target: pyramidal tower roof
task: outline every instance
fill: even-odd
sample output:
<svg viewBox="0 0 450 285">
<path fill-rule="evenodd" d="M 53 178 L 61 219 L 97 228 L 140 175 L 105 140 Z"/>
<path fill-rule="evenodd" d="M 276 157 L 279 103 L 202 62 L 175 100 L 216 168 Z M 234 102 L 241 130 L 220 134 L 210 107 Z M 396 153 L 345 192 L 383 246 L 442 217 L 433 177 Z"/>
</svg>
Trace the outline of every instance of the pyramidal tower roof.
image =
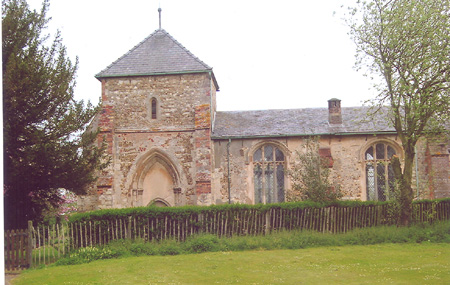
<svg viewBox="0 0 450 285">
<path fill-rule="evenodd" d="M 211 72 L 214 81 L 218 90 L 218 86 L 210 67 L 191 53 L 168 33 L 163 29 L 158 29 L 137 45 L 95 76 L 98 79 L 112 77 L 142 76 L 149 75 L 173 74 L 188 73 Z"/>
</svg>

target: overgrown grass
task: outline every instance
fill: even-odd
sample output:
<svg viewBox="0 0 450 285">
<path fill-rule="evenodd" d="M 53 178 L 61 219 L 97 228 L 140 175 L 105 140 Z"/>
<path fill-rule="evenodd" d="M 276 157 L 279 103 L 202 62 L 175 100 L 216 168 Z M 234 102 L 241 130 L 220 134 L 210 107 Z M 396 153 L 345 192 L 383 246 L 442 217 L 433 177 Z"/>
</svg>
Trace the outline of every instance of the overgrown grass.
<svg viewBox="0 0 450 285">
<path fill-rule="evenodd" d="M 97 261 L 87 264 L 68 266 L 49 267 L 38 270 L 29 270 L 23 273 L 14 281 L 14 285 L 27 284 L 211 284 L 215 283 L 262 284 L 276 284 L 280 283 L 291 284 L 371 284 L 375 283 L 386 284 L 446 284 L 450 278 L 450 244 L 427 242 L 418 243 L 389 244 L 358 246 L 325 247 L 291 250 L 220 252 L 171 256 L 146 256 Z"/>
<path fill-rule="evenodd" d="M 71 253 L 70 256 L 58 260 L 54 265 L 66 265 L 86 263 L 100 259 L 108 259 L 120 257 L 160 255 L 174 255 L 209 252 L 225 252 L 234 251 L 257 250 L 299 249 L 326 246 L 363 245 L 369 245 L 385 243 L 450 243 L 450 221 L 428 225 L 417 225 L 410 227 L 401 227 L 391 226 L 357 229 L 347 233 L 339 234 L 331 234 L 308 231 L 286 231 L 273 233 L 265 236 L 238 236 L 230 238 L 219 238 L 213 235 L 201 235 L 192 237 L 184 242 L 178 242 L 174 240 L 167 240 L 159 242 L 145 242 L 141 240 L 118 240 L 99 248 L 87 247 Z"/>
</svg>

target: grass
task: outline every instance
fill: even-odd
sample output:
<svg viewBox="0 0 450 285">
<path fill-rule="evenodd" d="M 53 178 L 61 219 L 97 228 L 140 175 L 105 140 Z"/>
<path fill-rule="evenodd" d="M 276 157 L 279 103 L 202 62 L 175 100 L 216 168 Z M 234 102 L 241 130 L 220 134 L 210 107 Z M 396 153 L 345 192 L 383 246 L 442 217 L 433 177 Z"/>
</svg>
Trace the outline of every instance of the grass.
<svg viewBox="0 0 450 285">
<path fill-rule="evenodd" d="M 54 262 L 58 259 L 58 249 L 52 246 L 43 246 L 39 248 L 33 249 L 32 253 L 32 257 L 34 261 L 39 261 L 39 260 L 43 263 L 44 257 L 47 265 L 48 264 Z M 62 255 L 62 250 L 60 250 L 60 254 Z"/>
<path fill-rule="evenodd" d="M 187 284 L 234 283 L 249 284 L 283 283 L 292 284 L 296 283 L 315 284 L 321 283 L 364 284 L 380 283 L 411 284 L 444 284 L 450 280 L 450 243 L 422 243 L 386 244 L 359 246 L 324 247 L 290 250 L 285 250 L 226 252 L 213 252 L 172 256 L 146 256 L 94 261 L 88 264 L 48 267 L 37 270 L 29 270 L 23 273 L 15 280 L 13 284 L 143 284 L 164 283 Z"/>
<path fill-rule="evenodd" d="M 145 242 L 141 240 L 122 240 L 114 241 L 102 248 L 83 248 L 57 261 L 54 265 L 69 265 L 87 263 L 95 260 L 122 257 L 150 255 L 173 255 L 208 252 L 220 252 L 235 251 L 258 250 L 296 249 L 329 246 L 360 245 L 369 245 L 385 243 L 419 243 L 423 242 L 444 243 L 450 243 L 450 221 L 428 225 L 418 225 L 398 228 L 394 226 L 357 229 L 344 234 L 327 234 L 310 231 L 282 231 L 263 236 L 237 236 L 230 238 L 220 238 L 209 234 L 194 236 L 183 242 L 178 242 L 174 240 L 167 240 L 160 242 Z"/>
</svg>

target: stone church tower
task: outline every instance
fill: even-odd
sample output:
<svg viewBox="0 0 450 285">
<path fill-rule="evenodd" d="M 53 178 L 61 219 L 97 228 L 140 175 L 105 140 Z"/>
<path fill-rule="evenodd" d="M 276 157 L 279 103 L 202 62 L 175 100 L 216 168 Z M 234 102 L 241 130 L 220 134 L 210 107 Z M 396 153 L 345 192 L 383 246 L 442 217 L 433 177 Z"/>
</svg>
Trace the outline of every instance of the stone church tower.
<svg viewBox="0 0 450 285">
<path fill-rule="evenodd" d="M 158 29 L 136 46 L 105 69 L 96 75 L 102 86 L 102 105 L 96 123 L 100 129 L 99 140 L 105 140 L 108 147 L 107 151 L 112 160 L 108 169 L 102 172 L 96 184 L 97 194 L 85 197 L 83 210 L 143 206 L 153 203 L 162 206 L 174 206 L 190 204 L 206 205 L 212 203 L 211 190 L 211 161 L 212 157 L 211 126 L 216 108 L 216 92 L 219 88 L 211 68 L 192 54 L 163 29 Z"/>
<path fill-rule="evenodd" d="M 286 172 L 297 163 L 296 151 L 302 150 L 309 137 L 320 136 L 318 154 L 327 160 L 335 182 L 345 191 L 343 199 L 368 201 L 384 201 L 392 198 L 393 175 L 389 167 L 391 157 L 395 155 L 404 158 L 400 139 L 389 121 L 388 110 L 380 109 L 375 116 L 368 118 L 368 107 L 342 107 L 340 100 L 335 98 L 328 101 L 328 108 L 311 108 L 276 110 L 232 111 L 216 111 L 216 92 L 220 89 L 211 68 L 192 54 L 163 29 L 159 28 L 144 40 L 97 75 L 102 87 L 101 109 L 92 124 L 93 129 L 100 128 L 99 142 L 105 142 L 111 162 L 107 169 L 99 173 L 99 178 L 89 194 L 78 199 L 79 211 L 142 206 L 153 204 L 161 206 L 206 205 L 231 202 L 248 204 L 282 202 L 287 201 L 291 188 L 291 182 Z M 417 199 L 450 197 L 450 141 L 446 137 L 431 141 L 423 140 L 417 146 L 413 187 Z"/>
</svg>

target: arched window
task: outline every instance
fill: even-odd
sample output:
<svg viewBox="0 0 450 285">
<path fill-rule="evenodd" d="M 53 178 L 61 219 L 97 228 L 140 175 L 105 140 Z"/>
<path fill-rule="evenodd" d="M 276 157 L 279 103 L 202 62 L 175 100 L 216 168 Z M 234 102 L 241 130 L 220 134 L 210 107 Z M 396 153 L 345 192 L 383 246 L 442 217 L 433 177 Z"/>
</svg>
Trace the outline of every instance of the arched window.
<svg viewBox="0 0 450 285">
<path fill-rule="evenodd" d="M 381 142 L 377 142 L 372 145 L 366 150 L 364 155 L 365 163 L 366 184 L 367 198 L 368 201 L 386 201 L 390 199 L 394 185 L 395 180 L 393 170 L 389 160 L 396 154 L 395 149 L 387 143 Z"/>
<path fill-rule="evenodd" d="M 157 102 L 156 98 L 152 98 L 151 101 L 151 119 L 157 119 Z"/>
<path fill-rule="evenodd" d="M 254 152 L 253 157 L 255 203 L 271 203 L 284 202 L 285 198 L 285 155 L 280 149 L 273 145 L 268 144 L 260 147 Z"/>
</svg>

